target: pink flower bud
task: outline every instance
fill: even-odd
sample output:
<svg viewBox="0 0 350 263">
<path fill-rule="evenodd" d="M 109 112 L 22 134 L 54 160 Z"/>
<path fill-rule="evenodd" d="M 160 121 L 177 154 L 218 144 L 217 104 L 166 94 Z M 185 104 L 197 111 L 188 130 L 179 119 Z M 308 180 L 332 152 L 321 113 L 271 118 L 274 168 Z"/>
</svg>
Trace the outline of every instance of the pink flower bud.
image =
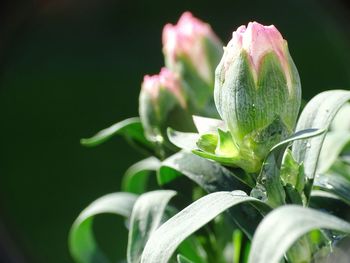
<svg viewBox="0 0 350 263">
<path fill-rule="evenodd" d="M 151 76 L 147 75 L 144 78 L 139 98 L 139 114 L 146 137 L 153 142 L 160 145 L 167 144 L 166 130 L 168 127 L 172 127 L 176 129 L 192 130 L 193 126 L 191 115 L 188 110 L 186 98 L 184 94 L 184 87 L 180 78 L 173 72 L 166 68 L 162 68 L 159 74 Z M 158 153 L 162 156 L 164 153 Z M 161 145 L 160 149 L 164 150 Z"/>
<path fill-rule="evenodd" d="M 262 59 L 267 53 L 274 52 L 278 58 L 284 71 L 288 87 L 290 90 L 292 80 L 290 68 L 289 55 L 287 43 L 274 25 L 266 26 L 260 24 L 256 22 L 250 22 L 247 27 L 243 25 L 233 32 L 231 41 L 230 41 L 225 49 L 226 51 L 224 65 L 226 70 L 240 53 L 242 49 L 246 51 L 254 70 L 252 74 L 256 80 L 259 72 Z"/>
<path fill-rule="evenodd" d="M 222 51 L 222 45 L 220 41 L 214 33 L 209 25 L 196 18 L 189 12 L 184 12 L 176 25 L 166 24 L 163 30 L 163 50 L 165 57 L 167 66 L 174 70 L 179 59 L 184 58 L 188 59 L 192 66 L 198 73 L 202 79 L 208 83 L 212 83 L 214 75 L 214 71 Z M 215 65 L 211 65 L 212 61 L 211 62 L 208 53 L 211 52 L 206 45 L 205 41 L 209 41 L 211 45 L 217 47 L 219 55 L 217 61 L 215 61 Z"/>
<path fill-rule="evenodd" d="M 158 100 L 161 90 L 167 90 L 177 98 L 181 106 L 184 108 L 186 107 L 186 102 L 182 92 L 181 84 L 179 78 L 167 68 L 163 67 L 158 75 L 145 75 L 142 85 L 142 90 L 149 94 L 154 102 Z"/>
<path fill-rule="evenodd" d="M 247 27 L 241 26 L 232 34 L 232 38 L 225 49 L 223 57 L 216 70 L 216 76 L 214 94 L 215 103 L 218 111 L 231 133 L 233 139 L 241 152 L 242 157 L 246 153 L 254 153 L 255 157 L 247 156 L 261 162 L 266 156 L 272 146 L 289 136 L 293 132 L 298 115 L 301 99 L 301 87 L 299 75 L 292 59 L 289 53 L 287 43 L 274 26 L 264 26 L 256 22 L 250 22 Z"/>
</svg>

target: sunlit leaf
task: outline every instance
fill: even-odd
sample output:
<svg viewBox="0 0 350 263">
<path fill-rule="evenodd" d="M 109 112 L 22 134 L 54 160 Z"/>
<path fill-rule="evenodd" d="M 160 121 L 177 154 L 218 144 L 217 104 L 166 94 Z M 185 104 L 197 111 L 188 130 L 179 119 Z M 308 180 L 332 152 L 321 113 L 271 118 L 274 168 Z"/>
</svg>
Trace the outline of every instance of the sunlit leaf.
<svg viewBox="0 0 350 263">
<path fill-rule="evenodd" d="M 126 171 L 122 181 L 122 189 L 123 191 L 135 193 L 140 194 L 144 192 L 147 188 L 147 185 L 148 179 L 150 172 L 154 172 L 157 171 L 160 166 L 161 162 L 156 158 L 154 157 L 150 157 L 138 162 L 133 165 Z"/>
<path fill-rule="evenodd" d="M 195 149 L 197 148 L 196 142 L 197 142 L 200 136 L 198 135 L 200 134 L 194 133 L 182 132 L 176 131 L 170 128 L 168 128 L 167 132 L 170 142 L 181 149 L 182 149 L 186 150 L 190 152 Z"/>
<path fill-rule="evenodd" d="M 276 207 L 285 204 L 286 193 L 285 193 L 280 175 L 280 171 L 282 159 L 283 155 L 287 146 L 294 141 L 303 140 L 307 138 L 318 136 L 324 132 L 324 130 L 311 129 L 308 129 L 297 132 L 285 140 L 272 147 L 270 151 L 263 164 L 260 174 L 258 178 L 258 184 L 253 193 L 255 197 L 262 196 L 266 195 L 267 201 L 270 206 Z"/>
<path fill-rule="evenodd" d="M 193 120 L 199 134 L 216 133 L 218 129 L 219 128 L 223 130 L 227 130 L 225 123 L 222 120 L 209 118 L 198 116 L 193 116 Z"/>
<path fill-rule="evenodd" d="M 178 254 L 177 257 L 177 262 L 180 263 L 194 263 L 194 262 L 188 259 L 182 255 L 180 254 Z"/>
<path fill-rule="evenodd" d="M 336 173 L 329 173 L 331 174 L 320 175 L 316 175 L 314 182 L 314 187 L 317 189 L 321 189 L 327 192 L 329 192 L 335 194 L 345 202 L 350 205 L 350 181 L 345 178 L 342 176 Z"/>
<path fill-rule="evenodd" d="M 334 216 L 312 209 L 294 205 L 285 205 L 274 210 L 263 219 L 257 229 L 253 239 L 249 259 L 249 263 L 279 263 L 280 261 L 288 250 L 300 237 L 309 232 L 316 229 L 327 229 L 334 230 L 346 233 L 350 233 L 350 224 Z"/>
<path fill-rule="evenodd" d="M 350 91 L 342 90 L 332 90 L 323 92 L 314 97 L 306 106 L 302 112 L 297 124 L 296 131 L 313 128 L 320 129 L 328 129 L 334 117 L 343 104 L 350 100 Z M 303 162 L 306 177 L 312 179 L 314 177 L 320 152 L 325 136 L 326 134 L 303 141 L 295 141 L 292 148 L 294 158 L 300 163 Z"/>
<path fill-rule="evenodd" d="M 93 136 L 88 138 L 81 139 L 81 144 L 85 146 L 91 147 L 99 145 L 108 140 L 115 135 L 122 135 L 131 142 L 141 147 L 145 148 L 149 150 L 153 149 L 153 145 L 146 139 L 142 125 L 139 118 L 135 117 L 133 118 L 129 118 L 115 124 L 107 128 L 102 130 Z"/>
<path fill-rule="evenodd" d="M 269 212 L 269 207 L 261 201 L 248 196 L 244 192 L 237 190 L 239 191 L 227 192 L 218 192 L 207 195 L 196 201 L 165 222 L 164 224 L 157 229 L 148 241 L 143 252 L 141 262 L 146 263 L 166 263 L 170 258 L 182 241 L 220 214 L 231 207 L 243 203 L 247 203 L 251 204 L 263 213 Z"/>
<path fill-rule="evenodd" d="M 331 131 L 333 132 L 328 132 L 326 136 L 320 153 L 319 160 L 317 167 L 317 172 L 318 174 L 327 172 L 328 170 L 339 156 L 346 145 L 350 143 L 350 132 L 342 131 Z M 349 117 L 350 119 L 350 114 Z"/>
<path fill-rule="evenodd" d="M 208 193 L 211 193 L 219 191 L 230 191 L 239 189 L 242 190 L 249 191 L 255 184 L 254 180 L 241 169 L 234 169 L 230 170 L 215 162 L 205 159 L 184 151 L 180 151 L 167 159 L 163 162 L 158 175 L 158 181 L 165 184 L 178 176 L 184 175 L 197 184 Z M 256 222 L 260 217 L 258 213 L 253 209 L 244 205 L 240 207 L 235 207 L 230 210 L 230 214 L 234 214 L 234 220 L 236 224 L 240 226 L 248 237 L 252 237 L 257 223 Z"/>
<path fill-rule="evenodd" d="M 160 225 L 164 216 L 165 210 L 167 205 L 169 201 L 177 192 L 170 190 L 157 190 L 159 191 L 154 191 L 143 194 L 139 197 L 134 205 L 131 216 L 130 223 L 129 237 L 128 239 L 127 258 L 129 263 L 139 263 L 140 261 L 142 252 L 147 241 L 151 235 Z"/>
<path fill-rule="evenodd" d="M 124 217 L 129 217 L 131 213 L 134 204 L 137 198 L 137 195 L 121 192 L 119 193 L 114 193 L 106 195 L 96 200 L 83 210 L 73 224 L 70 231 L 69 238 L 69 248 L 72 256 L 76 262 L 85 263 L 93 263 L 97 262 L 104 263 L 110 263 L 107 258 L 99 248 L 95 240 L 92 227 L 94 216 L 105 213 L 110 213 L 123 216 Z"/>
<path fill-rule="evenodd" d="M 350 113 L 350 103 L 347 103 L 343 105 L 334 118 L 333 122 L 331 123 L 331 127 L 332 131 L 350 131 L 350 117 L 349 119 Z"/>
</svg>

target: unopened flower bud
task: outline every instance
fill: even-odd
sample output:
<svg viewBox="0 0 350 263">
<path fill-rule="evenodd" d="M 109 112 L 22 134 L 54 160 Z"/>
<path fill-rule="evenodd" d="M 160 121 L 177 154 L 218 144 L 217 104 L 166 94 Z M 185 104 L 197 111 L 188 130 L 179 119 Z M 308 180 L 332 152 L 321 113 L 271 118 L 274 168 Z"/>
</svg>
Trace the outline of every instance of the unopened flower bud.
<svg viewBox="0 0 350 263">
<path fill-rule="evenodd" d="M 165 58 L 165 63 L 168 68 L 177 73 L 186 81 L 190 88 L 188 91 L 191 102 L 195 108 L 200 109 L 206 106 L 212 95 L 214 84 L 214 75 L 215 69 L 220 60 L 223 51 L 222 44 L 209 25 L 196 18 L 189 12 L 185 12 L 180 18 L 176 25 L 166 24 L 163 30 L 163 51 Z"/>
<path fill-rule="evenodd" d="M 181 82 L 178 77 L 167 68 L 162 68 L 159 74 L 151 76 L 147 75 L 145 76 L 143 81 L 139 99 L 139 113 L 143 127 L 144 127 L 146 137 L 151 141 L 159 143 L 163 142 L 166 129 L 169 126 L 188 130 L 188 126 L 193 126 L 191 118 L 186 112 L 187 105 Z"/>
<path fill-rule="evenodd" d="M 221 117 L 226 123 L 236 145 L 242 153 L 246 152 L 255 158 L 262 160 L 273 145 L 288 136 L 293 132 L 301 101 L 301 88 L 299 76 L 296 68 L 289 53 L 287 43 L 274 26 L 264 26 L 256 22 L 251 22 L 247 27 L 241 26 L 233 33 L 232 38 L 225 49 L 222 59 L 216 70 L 215 89 L 214 95 L 216 106 Z"/>
</svg>

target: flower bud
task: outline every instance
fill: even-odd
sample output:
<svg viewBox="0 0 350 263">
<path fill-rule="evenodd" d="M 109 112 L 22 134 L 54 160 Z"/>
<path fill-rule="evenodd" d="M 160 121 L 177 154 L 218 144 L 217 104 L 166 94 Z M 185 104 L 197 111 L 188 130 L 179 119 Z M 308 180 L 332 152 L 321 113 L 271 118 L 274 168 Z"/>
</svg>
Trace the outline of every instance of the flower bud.
<svg viewBox="0 0 350 263">
<path fill-rule="evenodd" d="M 224 50 L 224 54 L 215 72 L 215 86 L 214 97 L 217 110 L 229 129 L 236 145 L 240 150 L 241 154 L 247 153 L 254 158 L 263 160 L 271 147 L 288 136 L 293 132 L 301 101 L 301 88 L 299 76 L 296 68 L 289 53 L 287 43 L 274 26 L 264 26 L 256 22 L 251 22 L 247 27 L 241 26 L 232 34 L 232 38 Z"/>
<path fill-rule="evenodd" d="M 216 67 L 219 62 L 222 55 L 222 44 L 209 25 L 196 18 L 189 12 L 185 12 L 180 18 L 176 25 L 166 24 L 163 30 L 163 51 L 165 58 L 165 63 L 168 68 L 180 75 L 189 86 L 189 97 L 192 98 L 191 102 L 195 108 L 200 109 L 206 106 L 212 95 L 214 84 L 214 72 Z"/>
<path fill-rule="evenodd" d="M 145 76 L 143 81 L 139 99 L 139 113 L 143 127 L 144 127 L 146 137 L 152 142 L 163 143 L 165 136 L 166 128 L 170 126 L 187 130 L 193 126 L 191 116 L 186 112 L 187 104 L 183 91 L 183 87 L 178 77 L 167 68 L 162 68 L 159 74 L 151 76 L 147 75 Z"/>
</svg>

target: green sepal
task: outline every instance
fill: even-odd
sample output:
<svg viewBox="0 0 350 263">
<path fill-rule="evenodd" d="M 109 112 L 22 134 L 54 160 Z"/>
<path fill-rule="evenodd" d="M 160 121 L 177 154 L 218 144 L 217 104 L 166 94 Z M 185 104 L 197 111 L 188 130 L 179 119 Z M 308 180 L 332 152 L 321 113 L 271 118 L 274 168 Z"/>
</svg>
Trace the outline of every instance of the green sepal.
<svg viewBox="0 0 350 263">
<path fill-rule="evenodd" d="M 234 143 L 231 135 L 230 132 L 226 131 L 226 132 L 220 129 L 218 129 L 219 140 L 218 141 L 217 147 L 215 153 L 220 156 L 232 157 L 233 158 L 237 156 L 238 155 L 238 151 Z"/>
<path fill-rule="evenodd" d="M 294 187 L 300 194 L 303 192 L 305 185 L 305 177 L 303 169 L 303 165 L 296 162 L 293 157 L 290 149 L 287 149 L 284 155 L 282 162 L 280 174 L 282 180 L 284 184 L 285 185 L 289 185 L 288 184 Z"/>
<path fill-rule="evenodd" d="M 162 128 L 167 118 L 169 113 L 173 108 L 176 104 L 176 100 L 173 94 L 172 94 L 167 90 L 161 87 L 157 98 L 153 98 L 147 91 L 141 90 L 139 101 L 139 112 L 142 124 L 145 130 L 145 134 L 147 138 L 151 141 L 156 142 L 162 140 Z"/>
<path fill-rule="evenodd" d="M 207 152 L 215 154 L 215 151 L 217 147 L 219 139 L 217 135 L 218 134 L 213 134 L 209 133 L 211 134 L 203 134 L 203 135 L 199 137 L 198 141 L 196 143 L 199 149 L 205 152 Z"/>
<path fill-rule="evenodd" d="M 288 87 L 285 73 L 277 56 L 274 52 L 268 52 L 261 60 L 258 73 L 251 63 L 246 51 L 242 50 L 238 57 L 232 61 L 230 65 L 226 66 L 221 62 L 216 71 L 215 96 L 215 103 L 222 118 L 226 123 L 239 150 L 243 154 L 248 152 L 250 158 L 263 160 L 267 155 L 272 146 L 286 138 L 292 133 L 300 105 L 300 92 L 290 92 Z M 295 89 L 301 89 L 298 85 Z"/>
</svg>

